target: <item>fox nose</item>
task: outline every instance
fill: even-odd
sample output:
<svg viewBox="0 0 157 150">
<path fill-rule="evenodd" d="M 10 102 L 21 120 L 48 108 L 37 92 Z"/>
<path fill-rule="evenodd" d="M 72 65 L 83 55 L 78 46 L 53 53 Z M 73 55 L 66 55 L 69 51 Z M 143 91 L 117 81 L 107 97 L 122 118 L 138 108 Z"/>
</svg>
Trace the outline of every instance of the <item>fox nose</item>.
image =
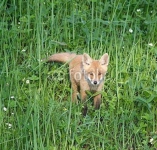
<svg viewBox="0 0 157 150">
<path fill-rule="evenodd" d="M 96 85 L 97 83 L 97 81 L 92 82 Z"/>
</svg>

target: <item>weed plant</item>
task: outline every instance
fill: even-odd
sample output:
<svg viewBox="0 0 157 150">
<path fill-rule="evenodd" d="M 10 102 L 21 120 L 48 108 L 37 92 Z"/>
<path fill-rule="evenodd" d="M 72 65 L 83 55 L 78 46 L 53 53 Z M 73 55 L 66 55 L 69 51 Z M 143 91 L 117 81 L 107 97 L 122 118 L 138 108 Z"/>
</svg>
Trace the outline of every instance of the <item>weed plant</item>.
<svg viewBox="0 0 157 150">
<path fill-rule="evenodd" d="M 0 3 L 0 59 L 0 150 L 60 150 L 68 149 L 77 150 L 83 149 L 125 150 L 133 150 L 137 149 L 144 150 L 155 150 L 157 147 L 157 56 L 157 1 L 149 0 L 89 0 L 85 1 L 73 0 L 2 0 Z M 87 53 L 94 58 L 97 59 L 106 52 L 110 55 L 110 61 L 108 73 L 106 77 L 105 86 L 102 92 L 102 98 L 103 102 L 100 110 L 94 111 L 92 104 L 92 96 L 89 96 L 88 103 L 88 113 L 86 117 L 81 116 L 82 103 L 76 104 L 71 103 L 71 91 L 68 73 L 66 65 L 54 63 L 46 64 L 40 60 L 56 52 L 74 52 L 78 54 Z"/>
</svg>

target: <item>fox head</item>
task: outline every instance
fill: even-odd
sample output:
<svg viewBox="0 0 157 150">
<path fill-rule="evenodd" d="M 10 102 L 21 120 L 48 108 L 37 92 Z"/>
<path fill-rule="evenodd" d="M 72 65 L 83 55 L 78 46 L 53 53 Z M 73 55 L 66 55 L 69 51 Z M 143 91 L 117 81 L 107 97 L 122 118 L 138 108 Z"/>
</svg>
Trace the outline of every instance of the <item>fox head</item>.
<svg viewBox="0 0 157 150">
<path fill-rule="evenodd" d="M 107 53 L 104 54 L 100 59 L 101 60 L 93 60 L 88 54 L 84 53 L 82 57 L 82 62 L 85 79 L 89 82 L 88 83 L 93 85 L 96 86 L 97 86 L 103 81 L 106 74 L 109 62 L 109 57 Z"/>
</svg>

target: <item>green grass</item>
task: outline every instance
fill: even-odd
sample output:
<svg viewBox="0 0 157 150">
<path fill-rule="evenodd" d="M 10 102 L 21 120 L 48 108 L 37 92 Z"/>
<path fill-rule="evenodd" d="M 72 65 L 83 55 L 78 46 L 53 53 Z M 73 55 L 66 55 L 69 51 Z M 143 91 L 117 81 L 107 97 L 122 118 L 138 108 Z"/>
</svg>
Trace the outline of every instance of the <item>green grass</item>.
<svg viewBox="0 0 157 150">
<path fill-rule="evenodd" d="M 148 150 L 153 150 L 157 148 L 157 64 L 156 66 L 157 52 L 156 40 L 157 34 L 157 14 L 156 1 L 133 1 L 117 0 L 113 1 L 93 0 L 81 1 L 57 0 L 53 1 L 47 0 L 39 0 L 29 1 L 15 0 L 7 1 L 3 0 L 0 4 L 0 37 L 0 95 L 0 149 L 5 150 L 50 150 L 67 149 L 78 150 L 82 149 L 129 150 L 133 149 Z M 103 98 L 103 102 L 100 110 L 95 111 L 92 106 L 89 99 L 88 105 L 89 109 L 87 116 L 83 117 L 80 112 L 82 108 L 81 104 L 76 105 L 71 102 L 71 91 L 67 67 L 67 65 L 57 64 L 44 64 L 40 60 L 54 53 L 63 51 L 74 52 L 78 54 L 87 53 L 94 58 L 99 59 L 106 51 L 110 57 L 109 68 L 105 83 L 104 91 L 102 92 Z M 150 144 L 150 139 L 154 140 Z"/>
</svg>

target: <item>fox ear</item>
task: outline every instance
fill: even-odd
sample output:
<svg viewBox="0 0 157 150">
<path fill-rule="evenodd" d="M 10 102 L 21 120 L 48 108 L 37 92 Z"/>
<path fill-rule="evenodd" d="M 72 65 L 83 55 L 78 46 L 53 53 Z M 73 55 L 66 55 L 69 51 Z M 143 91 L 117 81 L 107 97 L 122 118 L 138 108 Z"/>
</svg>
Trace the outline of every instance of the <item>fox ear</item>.
<svg viewBox="0 0 157 150">
<path fill-rule="evenodd" d="M 90 65 L 92 61 L 92 59 L 88 54 L 84 53 L 82 57 L 82 62 L 86 64 L 86 65 Z"/>
<path fill-rule="evenodd" d="M 108 65 L 109 63 L 109 57 L 107 53 L 105 53 L 101 58 L 99 61 L 101 64 L 102 65 Z"/>
</svg>

